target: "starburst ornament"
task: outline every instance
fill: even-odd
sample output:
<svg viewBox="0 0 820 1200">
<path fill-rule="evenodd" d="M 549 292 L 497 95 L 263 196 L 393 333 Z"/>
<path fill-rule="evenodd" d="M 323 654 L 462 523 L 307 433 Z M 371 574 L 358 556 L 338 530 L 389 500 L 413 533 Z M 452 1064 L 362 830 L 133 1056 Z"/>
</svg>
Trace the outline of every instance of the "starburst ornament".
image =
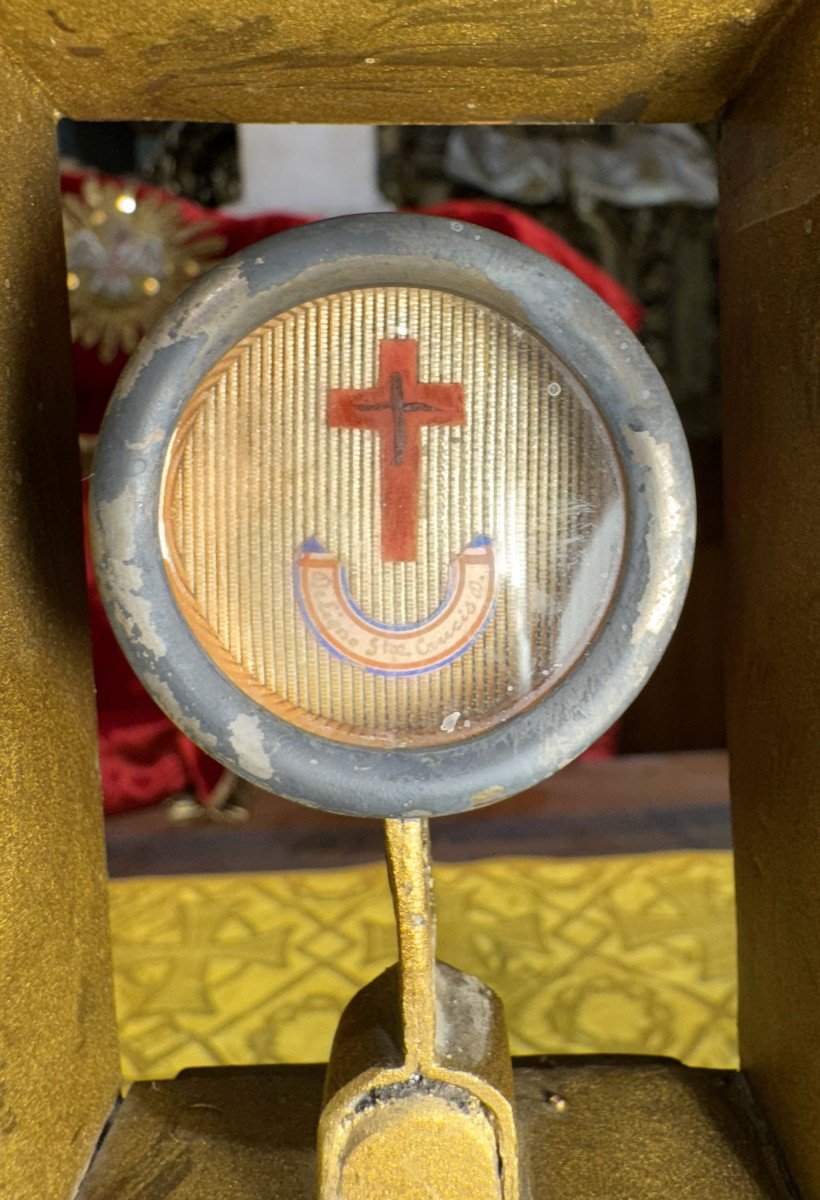
<svg viewBox="0 0 820 1200">
<path fill-rule="evenodd" d="M 177 205 L 152 193 L 137 195 L 135 189 L 93 178 L 84 181 L 80 194 L 64 194 L 63 213 L 67 261 L 67 278 L 73 339 L 87 349 L 97 348 L 101 362 L 110 363 L 120 351 L 130 355 L 158 317 L 190 282 L 207 270 L 225 247 L 225 239 L 214 234 L 208 222 L 186 222 Z"/>
</svg>

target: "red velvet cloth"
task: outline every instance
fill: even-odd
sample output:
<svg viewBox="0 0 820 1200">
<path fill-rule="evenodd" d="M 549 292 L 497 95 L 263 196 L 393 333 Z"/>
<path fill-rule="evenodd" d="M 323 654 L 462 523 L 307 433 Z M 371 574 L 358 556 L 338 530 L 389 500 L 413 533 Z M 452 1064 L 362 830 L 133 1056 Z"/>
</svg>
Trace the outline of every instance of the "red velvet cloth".
<svg viewBox="0 0 820 1200">
<path fill-rule="evenodd" d="M 188 740 L 152 701 L 128 665 L 107 622 L 94 579 L 89 552 L 85 552 L 99 726 L 99 752 L 106 812 L 122 811 L 157 803 L 179 791 L 188 791 L 205 801 L 223 775 L 224 769 Z M 641 307 L 626 290 L 557 235 L 527 215 L 494 201 L 452 201 L 418 211 L 488 228 L 518 240 L 566 267 L 600 295 L 634 331 L 640 326 Z M 184 222 L 203 224 L 224 240 L 224 258 L 264 238 L 316 219 L 287 213 L 268 213 L 242 219 L 214 212 L 143 185 L 131 189 L 138 202 L 149 194 L 175 206 Z M 74 348 L 80 432 L 96 434 L 114 387 L 127 359 L 121 352 L 110 364 L 102 362 L 94 349 L 85 349 L 76 342 Z M 613 729 L 586 751 L 587 758 L 607 757 L 616 751 L 617 733 Z M 85 176 L 79 172 L 64 173 L 63 191 L 79 194 Z"/>
</svg>

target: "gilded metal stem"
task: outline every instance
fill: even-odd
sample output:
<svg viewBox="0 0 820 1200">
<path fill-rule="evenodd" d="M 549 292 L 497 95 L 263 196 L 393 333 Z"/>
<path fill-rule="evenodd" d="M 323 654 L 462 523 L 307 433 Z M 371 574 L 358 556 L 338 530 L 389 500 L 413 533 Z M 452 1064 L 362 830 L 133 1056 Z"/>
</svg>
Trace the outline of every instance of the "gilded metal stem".
<svg viewBox="0 0 820 1200">
<path fill-rule="evenodd" d="M 425 818 L 385 820 L 387 862 L 397 926 L 405 1061 L 420 1072 L 428 1068 L 435 1055 L 436 1011 L 435 949 L 436 939 L 435 908 L 430 847 L 429 821 Z"/>
</svg>

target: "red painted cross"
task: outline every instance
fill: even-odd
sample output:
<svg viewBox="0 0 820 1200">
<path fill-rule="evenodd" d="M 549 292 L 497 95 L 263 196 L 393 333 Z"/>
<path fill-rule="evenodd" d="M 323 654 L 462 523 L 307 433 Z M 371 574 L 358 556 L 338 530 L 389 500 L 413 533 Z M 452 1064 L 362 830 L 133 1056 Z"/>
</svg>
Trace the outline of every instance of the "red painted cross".
<svg viewBox="0 0 820 1200">
<path fill-rule="evenodd" d="M 380 341 L 379 352 L 380 373 L 376 386 L 368 389 L 331 389 L 328 399 L 328 423 L 330 428 L 350 428 L 372 430 L 380 436 L 381 456 L 382 556 L 385 561 L 413 561 L 416 556 L 421 430 L 424 425 L 461 425 L 465 418 L 463 390 L 459 383 L 437 384 L 420 382 L 418 378 L 417 343 L 411 340 L 388 339 Z"/>
</svg>

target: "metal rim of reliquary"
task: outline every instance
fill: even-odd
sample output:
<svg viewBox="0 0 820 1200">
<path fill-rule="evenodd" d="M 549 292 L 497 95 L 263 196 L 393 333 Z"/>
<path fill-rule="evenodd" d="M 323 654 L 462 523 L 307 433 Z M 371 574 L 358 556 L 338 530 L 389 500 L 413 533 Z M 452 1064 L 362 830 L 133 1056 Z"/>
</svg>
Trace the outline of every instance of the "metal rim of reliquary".
<svg viewBox="0 0 820 1200">
<path fill-rule="evenodd" d="M 383 818 L 453 813 L 499 800 L 536 783 L 573 759 L 612 724 L 634 698 L 658 662 L 675 627 L 686 591 L 693 553 L 695 514 L 692 474 L 684 435 L 665 384 L 638 341 L 606 304 L 568 271 L 515 241 L 463 223 L 418 215 L 380 214 L 338 218 L 277 235 L 220 264 L 182 296 L 143 342 L 126 369 L 103 427 L 92 486 L 92 534 L 101 592 L 124 651 L 154 699 L 193 740 L 232 770 L 266 789 L 330 811 Z M 361 294 L 392 288 L 445 294 L 492 315 L 520 336 L 546 346 L 561 371 L 589 397 L 611 443 L 623 490 L 623 548 L 604 611 L 568 672 L 513 711 L 468 735 L 370 744 L 362 737 L 326 736 L 308 721 L 294 723 L 248 690 L 214 653 L 182 601 L 184 591 L 169 568 L 167 478 L 177 430 L 191 402 L 238 343 L 282 314 L 358 288 Z"/>
</svg>

